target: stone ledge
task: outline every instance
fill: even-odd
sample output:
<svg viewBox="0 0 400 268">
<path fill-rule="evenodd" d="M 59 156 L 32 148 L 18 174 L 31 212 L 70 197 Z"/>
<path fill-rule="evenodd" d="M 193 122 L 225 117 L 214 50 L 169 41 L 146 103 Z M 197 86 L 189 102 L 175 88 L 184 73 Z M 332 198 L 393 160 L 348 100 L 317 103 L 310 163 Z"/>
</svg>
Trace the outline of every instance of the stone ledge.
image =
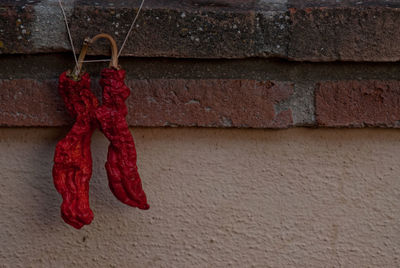
<svg viewBox="0 0 400 268">
<path fill-rule="evenodd" d="M 141 57 L 214 58 L 275 57 L 297 61 L 327 61 L 392 62 L 400 60 L 400 27 L 400 4 L 396 1 L 344 1 L 338 4 L 334 1 L 254 0 L 245 2 L 236 0 L 211 0 L 171 1 L 148 0 L 138 21 L 134 37 L 130 38 L 123 55 Z M 3 1 L 0 5 L 0 53 L 7 54 L 56 53 L 70 50 L 64 24 L 57 1 L 50 0 L 34 1 Z M 121 0 L 111 2 L 102 0 L 94 1 L 84 1 L 65 1 L 66 8 L 77 50 L 85 36 L 101 32 L 106 32 L 114 35 L 120 45 L 140 2 Z M 109 52 L 100 44 L 91 51 L 92 54 L 103 55 Z"/>
</svg>

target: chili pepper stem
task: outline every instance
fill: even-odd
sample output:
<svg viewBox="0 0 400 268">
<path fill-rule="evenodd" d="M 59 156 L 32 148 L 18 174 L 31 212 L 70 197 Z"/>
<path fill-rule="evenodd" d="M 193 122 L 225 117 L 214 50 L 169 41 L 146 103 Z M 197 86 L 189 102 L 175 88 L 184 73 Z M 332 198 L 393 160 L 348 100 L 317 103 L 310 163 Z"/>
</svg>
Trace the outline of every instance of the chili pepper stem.
<svg viewBox="0 0 400 268">
<path fill-rule="evenodd" d="M 101 33 L 91 38 L 87 37 L 84 41 L 78 60 L 78 63 L 75 67 L 72 72 L 69 73 L 70 78 L 71 78 L 76 81 L 79 81 L 80 79 L 82 68 L 85 56 L 86 56 L 89 46 L 99 39 L 103 38 L 108 39 L 111 45 L 111 59 L 109 67 L 117 69 L 121 69 L 118 65 L 118 48 L 116 42 L 109 34 Z"/>
<path fill-rule="evenodd" d="M 81 51 L 78 59 L 78 63 L 70 74 L 70 76 L 73 80 L 77 81 L 81 79 L 80 78 L 83 62 L 87 52 L 88 48 L 90 44 L 90 38 L 86 37 L 88 38 L 85 38 Z"/>
</svg>

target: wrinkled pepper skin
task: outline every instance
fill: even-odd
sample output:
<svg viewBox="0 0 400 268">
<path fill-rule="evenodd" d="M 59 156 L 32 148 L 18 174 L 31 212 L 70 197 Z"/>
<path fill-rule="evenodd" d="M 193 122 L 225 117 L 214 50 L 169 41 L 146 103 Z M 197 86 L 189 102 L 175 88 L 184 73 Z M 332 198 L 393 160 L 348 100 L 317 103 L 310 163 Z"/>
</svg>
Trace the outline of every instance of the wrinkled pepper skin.
<svg viewBox="0 0 400 268">
<path fill-rule="evenodd" d="M 125 118 L 127 114 L 127 107 L 124 102 L 130 94 L 130 89 L 124 84 L 125 71 L 111 68 L 105 68 L 101 74 L 100 84 L 103 89 L 102 105 L 95 112 L 101 130 L 110 142 L 107 159 L 106 166 L 109 183 L 109 187 L 118 200 L 130 206 L 137 207 L 144 210 L 149 209 L 145 193 L 142 188 L 141 180 L 136 166 L 137 158 L 134 141 Z"/>
<path fill-rule="evenodd" d="M 65 222 L 78 229 L 85 225 L 90 224 L 93 218 L 93 213 L 89 206 L 89 183 L 92 173 L 92 161 L 90 145 L 91 137 L 96 127 L 96 122 L 94 113 L 98 105 L 98 100 L 90 90 L 90 79 L 88 74 L 83 74 L 81 81 L 74 81 L 68 77 L 66 71 L 59 77 L 59 92 L 65 104 L 68 111 L 75 120 L 75 123 L 64 139 L 57 143 L 54 159 L 53 176 L 55 186 L 58 192 L 62 195 L 63 201 L 61 207 L 61 215 Z"/>
</svg>

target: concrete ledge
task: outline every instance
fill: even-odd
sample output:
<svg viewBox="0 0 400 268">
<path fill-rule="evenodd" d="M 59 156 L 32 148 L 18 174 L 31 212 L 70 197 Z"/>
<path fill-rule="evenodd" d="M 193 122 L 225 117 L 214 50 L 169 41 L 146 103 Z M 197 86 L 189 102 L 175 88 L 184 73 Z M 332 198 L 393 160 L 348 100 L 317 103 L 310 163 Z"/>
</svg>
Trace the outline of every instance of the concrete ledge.
<svg viewBox="0 0 400 268">
<path fill-rule="evenodd" d="M 396 1 L 344 1 L 338 5 L 335 1 L 305 1 L 263 0 L 256 1 L 218 0 L 207 1 L 201 0 L 182 1 L 172 0 L 168 1 L 148 0 L 136 26 L 134 36 L 129 39 L 124 56 L 149 57 L 203 58 L 224 58 L 275 57 L 297 61 L 325 61 L 392 62 L 400 60 L 400 27 L 400 4 Z M 7 54 L 52 53 L 70 50 L 65 28 L 59 7 L 56 0 L 35 1 L 3 1 L 0 5 L 0 53 Z M 113 34 L 120 45 L 129 27 L 140 1 L 84 1 L 65 1 L 66 9 L 77 51 L 85 36 L 101 32 Z M 90 53 L 97 55 L 109 54 L 103 45 L 99 44 Z"/>
</svg>

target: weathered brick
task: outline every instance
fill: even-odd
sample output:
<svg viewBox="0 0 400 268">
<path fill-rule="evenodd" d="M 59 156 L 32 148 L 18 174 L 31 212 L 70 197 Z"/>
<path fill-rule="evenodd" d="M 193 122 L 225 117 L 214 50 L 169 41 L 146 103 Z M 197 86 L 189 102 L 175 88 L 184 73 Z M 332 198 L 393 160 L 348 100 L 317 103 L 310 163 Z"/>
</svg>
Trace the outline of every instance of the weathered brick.
<svg viewBox="0 0 400 268">
<path fill-rule="evenodd" d="M 235 9 L 221 10 L 205 9 L 204 7 L 195 9 L 187 7 L 173 8 L 165 7 L 160 9 L 154 8 L 143 10 L 131 38 L 129 38 L 124 51 L 124 56 L 199 58 L 236 58 L 254 55 L 256 49 L 255 22 L 255 12 Z M 88 36 L 92 36 L 96 33 L 103 32 L 110 33 L 116 40 L 118 44 L 122 44 L 124 37 L 128 31 L 134 10 L 130 7 L 114 7 L 106 6 L 93 8 L 93 6 L 77 5 L 71 18 L 71 30 L 74 40 L 81 42 Z M 109 47 L 102 42 L 91 47 L 89 54 L 105 54 L 109 53 Z M 81 27 L 84 23 L 85 27 Z"/>
<path fill-rule="evenodd" d="M 61 100 L 58 95 L 56 80 L 39 81 L 30 79 L 17 79 L 15 80 L 0 80 L 0 125 L 7 126 L 56 126 L 65 125 L 71 122 L 71 121 L 65 111 L 65 108 Z"/>
<path fill-rule="evenodd" d="M 216 79 L 193 80 L 189 79 L 155 79 L 153 80 L 128 80 L 127 84 L 132 88 L 132 94 L 127 102 L 129 110 L 128 119 L 129 125 L 154 127 L 173 126 L 229 127 L 278 128 L 287 128 L 293 124 L 292 113 L 291 109 L 275 111 L 278 105 L 288 100 L 293 93 L 293 84 L 288 82 L 246 80 Z M 13 126 L 57 126 L 69 124 L 70 120 L 57 93 L 56 81 L 46 81 L 42 82 L 26 79 L 18 79 L 16 80 L 1 80 L 0 85 L 1 89 L 0 94 L 0 125 Z M 99 91 L 97 83 L 93 83 L 94 91 L 97 95 Z"/>
<path fill-rule="evenodd" d="M 367 126 L 372 127 L 400 127 L 400 81 L 385 81 L 370 80 L 366 81 L 335 81 L 321 82 L 316 86 L 315 99 L 316 118 L 318 126 L 331 127 L 363 127 Z"/>
<path fill-rule="evenodd" d="M 290 109 L 279 113 L 275 112 L 274 106 L 278 103 L 288 99 L 293 92 L 293 87 L 292 83 L 248 80 L 219 80 L 215 79 L 207 80 L 160 80 L 152 81 L 136 80 L 129 81 L 128 85 L 132 87 L 134 97 L 130 98 L 129 105 L 132 109 L 128 118 L 131 124 L 145 126 L 166 126 L 170 125 L 185 126 L 228 127 L 282 128 L 289 127 L 292 123 L 292 115 Z"/>
<path fill-rule="evenodd" d="M 347 0 L 343 1 L 333 0 L 288 0 L 286 5 L 290 8 L 296 8 L 301 9 L 311 7 L 368 7 L 377 7 L 375 6 L 385 7 L 400 8 L 400 2 L 397 0 L 387 0 L 383 1 L 377 0 Z"/>
<path fill-rule="evenodd" d="M 350 6 L 342 7 L 343 6 L 328 7 L 290 8 L 290 41 L 288 45 L 287 58 L 297 60 L 318 61 L 400 61 L 400 26 L 400 9 L 387 7 L 363 5 L 357 7 Z"/>
<path fill-rule="evenodd" d="M 16 53 L 24 51 L 30 51 L 33 45 L 31 41 L 32 29 L 30 26 L 34 19 L 34 14 L 33 10 L 32 5 L 39 1 L 35 0 L 30 3 L 31 4 L 25 3 L 28 1 L 23 1 L 16 3 L 13 1 L 6 0 L 8 1 L 1 1 L 0 6 L 0 53 Z"/>
</svg>

